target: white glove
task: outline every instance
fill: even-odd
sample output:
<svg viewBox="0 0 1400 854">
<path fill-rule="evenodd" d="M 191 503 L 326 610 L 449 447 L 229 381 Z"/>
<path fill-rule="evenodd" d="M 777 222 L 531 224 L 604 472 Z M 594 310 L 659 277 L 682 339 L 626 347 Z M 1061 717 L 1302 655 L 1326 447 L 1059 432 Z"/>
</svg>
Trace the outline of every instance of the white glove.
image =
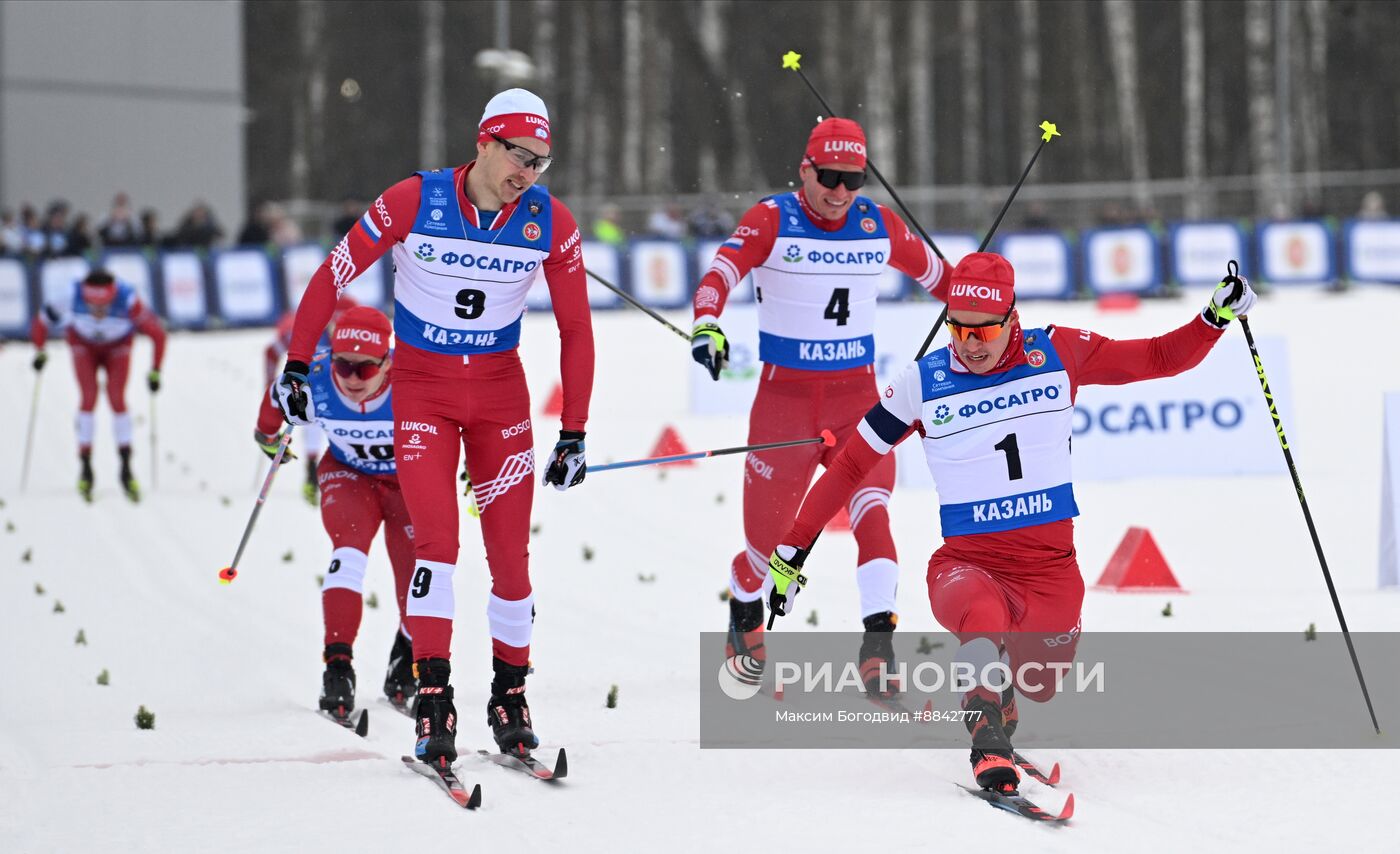
<svg viewBox="0 0 1400 854">
<path fill-rule="evenodd" d="M 305 363 L 289 361 L 283 373 L 272 385 L 269 391 L 270 400 L 282 414 L 288 423 L 297 426 L 311 426 L 314 409 L 308 379 L 309 368 Z"/>
<path fill-rule="evenodd" d="M 1223 280 L 1212 294 L 1211 299 L 1205 310 L 1205 319 L 1214 325 L 1222 328 L 1237 317 L 1248 315 L 1258 298 L 1245 277 L 1231 274 Z"/>
</svg>

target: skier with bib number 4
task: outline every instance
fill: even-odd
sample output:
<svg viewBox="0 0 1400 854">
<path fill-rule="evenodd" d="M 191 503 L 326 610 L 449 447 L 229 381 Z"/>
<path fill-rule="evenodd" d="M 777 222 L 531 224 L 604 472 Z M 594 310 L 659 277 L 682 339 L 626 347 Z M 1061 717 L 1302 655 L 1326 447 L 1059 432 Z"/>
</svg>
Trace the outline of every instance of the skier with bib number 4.
<svg viewBox="0 0 1400 854">
<path fill-rule="evenodd" d="M 799 169 L 802 189 L 765 198 L 746 213 L 701 280 L 694 295 L 693 358 L 717 381 L 728 360 L 729 344 L 717 323 L 730 293 L 751 272 L 758 302 L 760 382 L 750 415 L 748 443 L 758 444 L 833 431 L 838 447 L 805 446 L 747 455 L 744 477 L 743 507 L 746 544 L 731 562 L 728 656 L 747 655 L 763 665 L 763 590 L 769 554 L 790 525 L 818 464 L 829 465 L 876 398 L 874 324 L 879 283 L 891 267 L 912 277 L 929 293 L 942 293 L 950 267 L 908 228 L 898 214 L 858 193 L 866 178 L 866 139 L 860 124 L 845 118 L 828 118 L 812 128 Z M 851 528 L 859 548 L 856 572 L 865 637 L 860 654 L 862 674 L 872 674 L 893 656 L 891 634 L 897 621 L 897 555 L 889 530 L 888 503 L 895 479 L 894 459 L 889 456 L 871 468 L 847 502 Z"/>
<path fill-rule="evenodd" d="M 536 605 L 528 571 L 528 545 L 535 467 L 529 395 L 517 349 L 526 294 L 542 268 L 560 335 L 563 396 L 562 427 L 542 480 L 563 491 L 584 481 L 584 435 L 593 378 L 594 348 L 579 231 L 570 210 L 535 182 L 552 162 L 550 117 L 542 100 L 523 88 L 499 92 L 487 104 L 477 130 L 475 161 L 452 168 L 419 172 L 384 191 L 315 273 L 297 312 L 286 368 L 272 389 L 288 422 L 305 424 L 317 403 L 307 392 L 307 361 L 334 308 L 337 293 L 390 249 L 395 267 L 395 448 L 398 476 L 414 527 L 415 566 L 406 611 L 419 687 L 415 703 L 416 757 L 443 773 L 456 758 L 456 714 L 450 660 L 459 524 L 456 488 L 459 456 L 464 449 L 492 581 L 487 610 L 494 664 L 486 716 L 501 752 L 523 757 L 538 745 L 524 691 Z"/>
<path fill-rule="evenodd" d="M 331 336 L 329 350 L 322 351 L 309 363 L 308 383 L 315 408 L 313 416 L 329 441 L 329 451 L 321 455 L 316 470 L 321 521 L 334 546 L 322 585 L 322 606 L 324 622 L 323 683 L 319 707 L 344 724 L 355 707 L 356 678 L 353 663 L 353 649 L 363 614 L 362 593 L 370 546 L 382 523 L 401 621 L 391 651 L 383 691 L 389 701 L 402 709 L 415 693 L 410 638 L 404 623 L 408 585 L 414 570 L 414 532 L 395 470 L 393 433 L 391 324 L 383 313 L 366 305 L 345 310 Z M 283 420 L 270 395 L 264 395 L 254 436 L 258 446 L 270 457 L 275 457 L 282 437 Z M 290 449 L 283 455 L 283 465 L 295 458 Z"/>
<path fill-rule="evenodd" d="M 1078 514 L 1072 486 L 1070 445 L 1074 400 L 1080 386 L 1124 384 L 1179 374 L 1200 364 L 1233 318 L 1247 314 L 1257 298 L 1246 280 L 1223 281 L 1203 310 L 1180 328 L 1154 338 L 1118 341 L 1068 326 L 1023 329 L 1015 303 L 1013 268 L 1003 257 L 990 253 L 973 253 L 962 259 L 952 273 L 947 302 L 950 343 L 908 366 L 883 392 L 878 403 L 865 414 L 854 436 L 806 496 L 796 521 L 769 558 L 773 615 L 789 614 L 806 579 L 803 568 L 813 540 L 849 494 L 913 429 L 918 431 L 938 490 L 943 545 L 932 555 L 927 574 L 931 610 L 940 624 L 960 638 L 956 659 L 979 674 L 1000 659 L 1015 674 L 1028 661 L 1044 666 L 1074 660 L 1084 589 L 1073 542 L 1073 517 Z M 1036 702 L 1047 702 L 1055 692 L 1053 680 L 1039 688 L 1021 683 L 1002 693 L 977 684 L 961 698 L 972 740 L 971 764 L 978 787 L 1005 794 L 1014 793 L 1020 780 L 1010 739 L 1017 725 L 1016 692 Z"/>
</svg>

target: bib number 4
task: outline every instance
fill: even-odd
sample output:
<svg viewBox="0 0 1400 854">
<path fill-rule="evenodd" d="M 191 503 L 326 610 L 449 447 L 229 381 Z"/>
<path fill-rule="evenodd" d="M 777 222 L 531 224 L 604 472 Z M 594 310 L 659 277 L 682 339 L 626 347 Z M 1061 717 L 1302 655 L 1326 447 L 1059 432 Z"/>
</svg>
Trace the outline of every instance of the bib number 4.
<svg viewBox="0 0 1400 854">
<path fill-rule="evenodd" d="M 833 290 L 832 296 L 824 312 L 824 318 L 836 321 L 837 326 L 846 326 L 850 315 L 849 300 L 850 288 L 837 288 Z"/>
</svg>

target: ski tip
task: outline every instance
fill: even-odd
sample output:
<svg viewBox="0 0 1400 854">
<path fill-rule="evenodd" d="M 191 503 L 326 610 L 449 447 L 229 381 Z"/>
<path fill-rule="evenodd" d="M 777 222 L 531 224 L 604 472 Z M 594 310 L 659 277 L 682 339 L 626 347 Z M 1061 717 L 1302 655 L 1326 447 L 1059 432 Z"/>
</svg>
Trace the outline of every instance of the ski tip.
<svg viewBox="0 0 1400 854">
<path fill-rule="evenodd" d="M 557 780 L 562 779 L 567 776 L 568 771 L 567 758 L 564 748 L 560 748 L 553 771 L 552 779 Z"/>
<path fill-rule="evenodd" d="M 369 724 L 368 709 L 361 711 L 359 719 L 354 729 L 355 734 L 360 737 L 366 737 L 368 732 Z"/>
<path fill-rule="evenodd" d="M 1074 796 L 1071 792 L 1067 798 L 1064 806 L 1061 812 L 1056 818 L 1057 821 L 1065 821 L 1070 819 L 1074 815 L 1075 805 Z"/>
<path fill-rule="evenodd" d="M 471 793 L 467 801 L 464 805 L 466 809 L 475 809 L 479 808 L 482 802 L 482 793 L 480 783 L 474 785 Z M 1071 797 L 1071 810 L 1072 808 L 1072 795 Z"/>
<path fill-rule="evenodd" d="M 1054 786 L 1060 781 L 1061 773 L 1060 765 L 1057 761 L 1053 766 L 1047 778 L 1048 785 Z"/>
</svg>

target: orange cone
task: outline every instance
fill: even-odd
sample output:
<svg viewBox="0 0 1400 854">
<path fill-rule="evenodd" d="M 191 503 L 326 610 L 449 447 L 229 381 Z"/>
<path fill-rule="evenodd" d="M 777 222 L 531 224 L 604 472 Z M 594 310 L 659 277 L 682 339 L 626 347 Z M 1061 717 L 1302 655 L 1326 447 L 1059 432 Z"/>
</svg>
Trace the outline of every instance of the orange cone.
<svg viewBox="0 0 1400 854">
<path fill-rule="evenodd" d="M 542 415 L 555 416 L 561 415 L 563 411 L 563 392 L 561 384 L 556 383 L 542 411 Z"/>
<path fill-rule="evenodd" d="M 1108 562 L 1103 572 L 1095 585 L 1095 589 L 1117 592 L 1159 592 L 1168 591 L 1185 593 L 1170 569 L 1154 539 L 1146 528 L 1130 527 Z"/>
<path fill-rule="evenodd" d="M 678 432 L 673 426 L 667 425 L 664 429 L 649 455 L 653 457 L 685 454 L 690 452 L 681 439 Z M 691 466 L 695 464 L 695 460 L 683 460 L 675 462 L 662 464 L 670 466 L 680 465 Z"/>
</svg>

